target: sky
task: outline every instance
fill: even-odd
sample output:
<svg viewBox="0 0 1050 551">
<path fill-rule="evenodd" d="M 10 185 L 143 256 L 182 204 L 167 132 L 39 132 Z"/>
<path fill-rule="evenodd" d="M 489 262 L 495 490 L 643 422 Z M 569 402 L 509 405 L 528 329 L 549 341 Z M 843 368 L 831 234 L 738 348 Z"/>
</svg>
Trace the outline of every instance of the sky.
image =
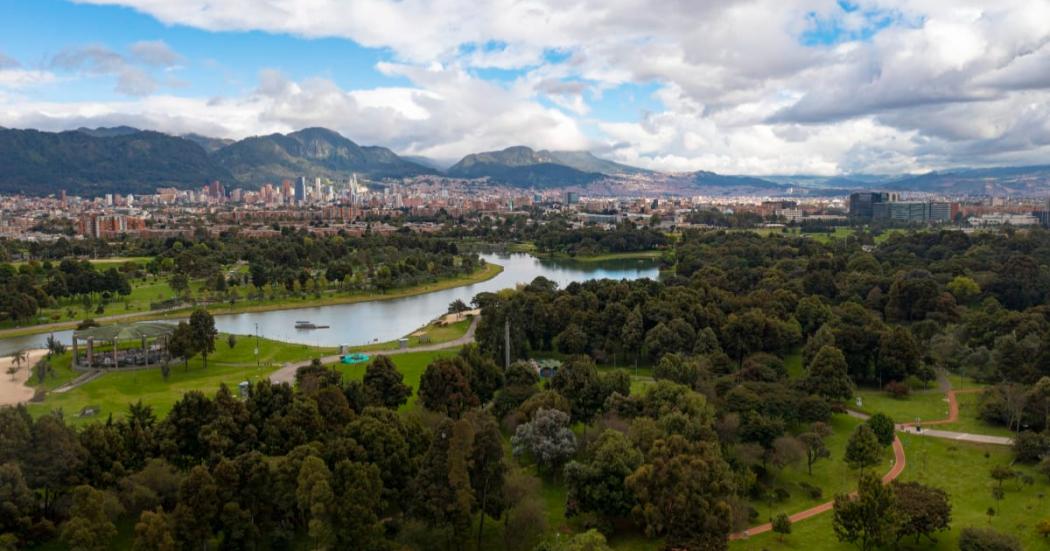
<svg viewBox="0 0 1050 551">
<path fill-rule="evenodd" d="M 453 161 L 469 153 L 525 145 L 538 149 L 589 150 L 602 157 L 642 167 L 675 172 L 706 170 L 729 174 L 892 174 L 977 166 L 1050 164 L 1050 0 L 317 0 L 0 0 L 0 127 L 57 130 L 125 124 L 145 129 L 233 138 L 319 126 L 330 128 L 361 144 L 386 146 L 400 153 Z"/>
</svg>

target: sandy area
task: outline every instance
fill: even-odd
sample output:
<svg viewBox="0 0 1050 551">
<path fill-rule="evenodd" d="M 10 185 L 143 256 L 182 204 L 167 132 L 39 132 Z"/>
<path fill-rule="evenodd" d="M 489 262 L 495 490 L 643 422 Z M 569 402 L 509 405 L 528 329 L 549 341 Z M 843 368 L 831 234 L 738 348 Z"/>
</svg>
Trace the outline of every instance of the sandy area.
<svg viewBox="0 0 1050 551">
<path fill-rule="evenodd" d="M 447 314 L 439 318 L 439 322 L 449 324 L 458 322 L 468 318 L 469 317 L 475 317 L 480 315 L 480 309 L 474 309 L 462 312 Z"/>
<path fill-rule="evenodd" d="M 38 360 L 46 355 L 47 350 L 29 350 L 28 359 L 21 363 L 21 367 L 13 379 L 7 372 L 8 368 L 13 365 L 12 357 L 8 356 L 0 358 L 0 406 L 9 405 L 15 405 L 30 400 L 34 394 L 34 389 L 24 384 L 31 376 L 32 367 Z"/>
</svg>

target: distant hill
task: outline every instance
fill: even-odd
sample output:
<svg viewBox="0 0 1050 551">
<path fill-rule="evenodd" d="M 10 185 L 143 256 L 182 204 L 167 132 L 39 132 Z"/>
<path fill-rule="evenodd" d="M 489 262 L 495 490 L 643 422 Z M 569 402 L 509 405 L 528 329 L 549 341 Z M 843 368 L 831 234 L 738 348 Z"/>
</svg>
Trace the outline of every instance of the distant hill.
<svg viewBox="0 0 1050 551">
<path fill-rule="evenodd" d="M 400 155 L 402 159 L 426 167 L 433 169 L 440 172 L 444 172 L 456 162 L 455 160 L 449 160 L 432 158 L 418 155 Z"/>
<path fill-rule="evenodd" d="M 759 178 L 747 176 L 724 175 L 706 171 L 697 171 L 686 176 L 693 190 L 711 194 L 726 195 L 742 195 L 753 194 L 760 195 L 783 194 L 788 192 L 791 186 L 780 184 Z"/>
<path fill-rule="evenodd" d="M 608 174 L 621 174 L 631 170 L 639 170 L 595 157 L 588 152 L 536 151 L 524 146 L 516 146 L 499 151 L 485 152 L 468 155 L 447 170 L 449 176 L 461 178 L 487 178 L 495 182 L 518 187 L 548 188 L 586 185 L 601 179 Z"/>
<path fill-rule="evenodd" d="M 547 154 L 558 163 L 581 171 L 611 175 L 622 174 L 655 174 L 652 171 L 618 163 L 600 158 L 587 151 L 541 151 L 540 154 Z"/>
<path fill-rule="evenodd" d="M 215 138 L 193 133 L 188 133 L 180 136 L 180 137 L 198 144 L 210 154 L 222 148 L 235 143 L 235 140 L 224 138 Z"/>
<path fill-rule="evenodd" d="M 79 127 L 76 131 L 92 137 L 101 138 L 123 136 L 135 134 L 142 131 L 136 128 L 128 126 L 118 126 L 116 127 L 98 127 L 93 129 L 85 127 Z"/>
<path fill-rule="evenodd" d="M 200 146 L 188 140 L 156 132 L 136 130 L 126 126 L 112 129 L 86 129 L 56 133 L 27 130 L 0 129 L 0 192 L 44 195 L 65 189 L 71 193 L 91 196 L 109 193 L 152 193 L 158 185 L 185 188 L 198 187 L 212 180 L 229 181 L 233 178 L 228 171 L 214 162 Z"/>
<path fill-rule="evenodd" d="M 276 134 L 246 138 L 218 150 L 212 155 L 217 163 L 231 172 L 240 183 L 256 186 L 266 182 L 275 182 L 300 176 L 329 178 L 335 180 L 345 180 L 355 173 L 375 179 L 407 177 L 424 174 L 437 174 L 436 170 L 403 159 L 385 147 L 361 146 L 333 131 L 322 128 L 309 128 L 288 134 Z"/>
<path fill-rule="evenodd" d="M 947 172 L 934 172 L 892 180 L 879 187 L 889 190 L 912 191 L 947 194 L 992 195 L 1014 195 L 1021 196 L 1044 195 L 1050 193 L 1050 165 L 1035 165 L 1037 166 L 1005 167 L 960 170 Z"/>
</svg>

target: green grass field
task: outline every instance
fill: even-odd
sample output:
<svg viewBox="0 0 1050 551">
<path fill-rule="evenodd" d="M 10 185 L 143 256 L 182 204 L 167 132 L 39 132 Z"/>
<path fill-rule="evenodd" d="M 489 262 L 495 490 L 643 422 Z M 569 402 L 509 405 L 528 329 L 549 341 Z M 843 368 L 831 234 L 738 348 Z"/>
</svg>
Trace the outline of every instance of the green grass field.
<svg viewBox="0 0 1050 551">
<path fill-rule="evenodd" d="M 455 340 L 465 335 L 472 321 L 471 319 L 465 319 L 460 321 L 446 325 L 432 323 L 421 329 L 414 332 L 408 336 L 408 347 L 412 348 L 422 345 L 431 345 L 444 343 Z M 399 346 L 398 341 L 390 341 L 381 343 L 352 347 L 351 350 L 368 352 L 375 351 L 397 350 Z M 416 335 L 422 330 L 424 336 L 429 337 L 429 343 L 420 343 L 420 335 Z"/>
<path fill-rule="evenodd" d="M 980 419 L 978 415 L 979 411 L 978 404 L 980 397 L 979 393 L 961 393 L 956 395 L 959 403 L 959 417 L 957 422 L 938 426 L 935 428 L 943 430 L 1011 437 L 1014 433 L 1005 427 L 992 425 Z"/>
<path fill-rule="evenodd" d="M 944 394 L 934 388 L 933 390 L 913 392 L 908 396 L 900 399 L 892 397 L 884 391 L 863 389 L 856 392 L 856 396 L 860 396 L 863 401 L 863 405 L 857 409 L 865 413 L 873 414 L 881 412 L 888 415 L 897 423 L 913 422 L 918 418 L 925 421 L 947 418 L 949 413 L 948 401 Z M 849 405 L 854 408 L 855 403 Z"/>
<path fill-rule="evenodd" d="M 777 473 L 773 487 L 789 491 L 790 497 L 786 502 L 773 503 L 763 500 L 751 502 L 751 506 L 761 513 L 755 524 L 768 522 L 770 518 L 779 513 L 793 514 L 828 501 L 836 494 L 854 490 L 856 484 L 858 473 L 847 466 L 844 461 L 846 445 L 853 431 L 863 421 L 846 415 L 835 415 L 830 424 L 835 432 L 824 441 L 832 457 L 814 463 L 812 476 L 808 474 L 804 461 L 784 468 L 781 472 Z M 883 462 L 870 471 L 882 474 L 890 469 L 893 457 L 892 449 L 886 446 L 883 456 Z M 801 486 L 802 482 L 821 488 L 823 492 L 822 498 L 810 498 Z"/>
<path fill-rule="evenodd" d="M 416 397 L 420 379 L 427 365 L 438 358 L 452 356 L 459 352 L 458 348 L 426 352 L 412 352 L 389 356 L 403 376 L 404 383 L 413 389 L 413 393 L 406 404 L 402 406 L 401 411 L 409 410 L 415 407 Z M 340 363 L 333 366 L 343 375 L 346 380 L 359 380 L 363 378 L 367 363 L 345 365 Z"/>
<path fill-rule="evenodd" d="M 65 393 L 50 392 L 43 402 L 29 404 L 30 413 L 37 415 L 60 409 L 72 423 L 79 424 L 112 414 L 118 418 L 126 412 L 128 404 L 141 400 L 154 408 L 158 416 L 163 416 L 185 392 L 196 389 L 210 396 L 224 383 L 232 388 L 242 381 L 254 381 L 267 376 L 285 362 L 299 361 L 334 353 L 335 349 L 319 348 L 259 339 L 258 368 L 254 354 L 255 342 L 253 337 L 239 337 L 233 350 L 228 346 L 225 335 L 217 339 L 215 352 L 209 356 L 208 367 L 204 369 L 202 359 L 198 356 L 189 361 L 188 368 L 173 364 L 168 381 L 164 380 L 159 369 L 112 372 Z M 45 386 L 50 389 L 79 375 L 70 368 L 69 354 L 55 360 L 56 376 L 54 381 L 49 379 Z M 86 406 L 95 406 L 101 409 L 99 415 L 92 418 L 80 418 L 76 415 Z"/>
<path fill-rule="evenodd" d="M 961 443 L 909 435 L 901 435 L 909 461 L 901 479 L 915 481 L 942 488 L 948 492 L 953 506 L 951 531 L 939 535 L 935 544 L 925 540 L 915 546 L 909 538 L 901 548 L 908 549 L 954 550 L 958 548 L 958 537 L 962 528 L 969 526 L 990 527 L 1015 535 L 1021 539 L 1025 549 L 1046 549 L 1048 543 L 1034 532 L 1035 523 L 1050 515 L 1047 499 L 1050 489 L 1045 476 L 1036 475 L 1030 467 L 1014 465 L 1014 469 L 1033 476 L 1036 484 L 1027 486 L 1012 481 L 1006 483 L 1006 498 L 999 503 L 1000 512 L 989 521 L 986 511 L 997 504 L 992 497 L 993 482 L 988 473 L 994 465 L 1010 465 L 1013 453 L 1007 447 Z M 774 533 L 767 533 L 745 540 L 732 542 L 730 548 L 735 551 L 788 549 L 855 550 L 856 546 L 840 543 L 835 538 L 832 526 L 832 512 L 796 524 L 783 544 Z"/>
</svg>

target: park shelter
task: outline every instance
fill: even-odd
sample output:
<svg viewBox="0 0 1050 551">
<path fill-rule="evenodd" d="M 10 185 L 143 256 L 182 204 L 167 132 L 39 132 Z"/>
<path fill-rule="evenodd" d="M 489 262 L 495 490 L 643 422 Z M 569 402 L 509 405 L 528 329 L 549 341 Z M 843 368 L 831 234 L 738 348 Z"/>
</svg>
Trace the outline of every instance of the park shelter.
<svg viewBox="0 0 1050 551">
<path fill-rule="evenodd" d="M 94 327 L 75 331 L 72 336 L 73 366 L 80 368 L 112 368 L 155 365 L 169 360 L 168 346 L 176 327 L 172 324 L 161 322 L 137 322 Z"/>
</svg>

